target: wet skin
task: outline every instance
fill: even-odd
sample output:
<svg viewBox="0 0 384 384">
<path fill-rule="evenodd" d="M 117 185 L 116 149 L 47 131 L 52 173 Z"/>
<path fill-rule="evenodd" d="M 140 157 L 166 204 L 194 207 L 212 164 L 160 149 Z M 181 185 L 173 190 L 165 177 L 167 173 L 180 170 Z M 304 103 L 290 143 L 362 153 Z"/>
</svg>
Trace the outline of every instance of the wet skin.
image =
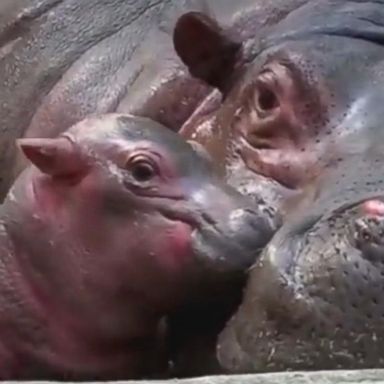
<svg viewBox="0 0 384 384">
<path fill-rule="evenodd" d="M 150 376 L 161 371 L 167 362 L 162 319 L 187 301 L 200 295 L 204 298 L 213 292 L 228 293 L 232 286 L 244 278 L 243 271 L 253 263 L 255 253 L 274 232 L 269 217 L 218 178 L 208 157 L 200 147 L 192 146 L 164 127 L 148 119 L 116 114 L 87 118 L 56 139 L 19 139 L 19 146 L 32 165 L 22 172 L 7 196 L 1 210 L 1 252 L 0 307 L 3 313 L 0 328 L 0 378 L 5 379 L 112 379 Z"/>
<path fill-rule="evenodd" d="M 206 107 L 197 111 L 182 127 L 181 134 L 204 145 L 231 185 L 266 205 L 283 218 L 284 225 L 252 269 L 242 305 L 222 335 L 218 347 L 218 355 L 223 366 L 232 372 L 275 370 L 291 368 L 347 368 L 382 366 L 383 355 L 379 348 L 382 341 L 381 311 L 384 307 L 377 295 L 384 280 L 381 271 L 381 216 L 380 210 L 373 209 L 375 217 L 371 220 L 372 206 L 381 206 L 370 199 L 383 197 L 381 165 L 383 160 L 379 155 L 374 161 L 369 157 L 371 152 L 380 154 L 383 137 L 384 36 L 383 1 L 306 1 L 286 14 L 273 25 L 262 29 L 255 39 L 244 39 L 232 31 L 224 30 L 213 20 L 197 13 L 184 14 L 178 21 L 174 35 L 175 49 L 192 74 L 216 88 L 219 101 L 214 104 L 207 98 Z M 364 187 L 372 182 L 375 187 L 374 196 Z M 353 232 L 369 232 L 368 239 L 361 241 L 362 236 Z M 360 204 L 371 207 L 368 211 L 361 211 Z M 359 168 L 359 162 L 366 164 Z"/>
<path fill-rule="evenodd" d="M 384 174 L 378 167 L 384 160 L 381 145 L 365 156 L 354 156 L 350 163 L 342 164 L 318 178 L 306 193 L 300 204 L 287 216 L 287 220 L 264 250 L 259 260 L 251 269 L 242 304 L 219 337 L 217 348 L 220 363 L 231 372 L 275 371 L 289 369 L 303 370 L 376 368 L 384 366 L 384 357 L 382 349 L 384 338 L 383 318 L 384 312 L 383 290 L 384 282 Z"/>
</svg>

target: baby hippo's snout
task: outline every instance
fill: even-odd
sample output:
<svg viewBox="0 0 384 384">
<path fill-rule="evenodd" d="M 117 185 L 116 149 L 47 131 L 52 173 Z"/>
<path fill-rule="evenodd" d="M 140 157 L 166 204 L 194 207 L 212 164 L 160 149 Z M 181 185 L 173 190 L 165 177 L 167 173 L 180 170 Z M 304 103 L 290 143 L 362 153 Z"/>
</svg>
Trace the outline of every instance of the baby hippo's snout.
<svg viewBox="0 0 384 384">
<path fill-rule="evenodd" d="M 274 223 L 268 217 L 262 216 L 258 210 L 249 208 L 240 208 L 231 212 L 228 222 L 229 231 L 232 231 L 238 242 L 245 248 L 250 249 L 262 248 L 270 237 L 272 229 L 274 228 Z"/>
<path fill-rule="evenodd" d="M 277 229 L 279 224 L 276 216 L 263 206 L 257 205 L 252 201 L 231 188 L 221 184 L 208 188 L 199 194 L 195 201 L 201 214 L 201 229 L 194 234 L 194 244 L 198 257 L 205 262 L 209 263 L 215 270 L 226 272 L 244 271 L 254 263 L 261 250 L 268 242 Z"/>
<path fill-rule="evenodd" d="M 234 249 L 223 254 L 227 257 L 227 262 L 231 262 L 232 258 L 236 257 L 239 267 L 243 269 L 251 266 L 255 261 L 260 252 L 270 239 L 276 230 L 276 225 L 268 215 L 260 209 L 255 208 L 239 208 L 230 212 L 227 220 L 223 219 L 223 227 L 222 231 L 226 233 L 226 237 L 233 245 Z"/>
</svg>

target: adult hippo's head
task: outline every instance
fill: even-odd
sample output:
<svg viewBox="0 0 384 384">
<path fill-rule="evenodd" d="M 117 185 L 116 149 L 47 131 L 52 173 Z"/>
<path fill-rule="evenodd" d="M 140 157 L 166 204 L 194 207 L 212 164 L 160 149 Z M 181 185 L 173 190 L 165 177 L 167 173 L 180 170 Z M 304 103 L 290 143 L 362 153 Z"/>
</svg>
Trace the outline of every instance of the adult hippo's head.
<svg viewBox="0 0 384 384">
<path fill-rule="evenodd" d="M 274 23 L 267 20 L 271 16 L 260 11 L 264 6 L 255 7 L 264 24 L 257 36 L 248 39 L 240 38 L 231 31 L 221 29 L 214 20 L 195 13 L 186 14 L 178 20 L 174 36 L 175 49 L 192 74 L 218 89 L 183 127 L 181 133 L 203 144 L 221 166 L 231 184 L 285 214 L 284 223 L 251 270 L 242 304 L 219 338 L 217 351 L 221 364 L 232 372 L 244 372 L 292 369 L 370 368 L 384 366 L 382 344 L 384 339 L 382 290 L 383 284 L 383 177 L 379 165 L 383 163 L 384 42 L 384 2 L 380 1 L 307 1 L 286 1 L 293 5 L 288 12 L 275 16 Z M 292 214 L 286 208 L 287 197 L 301 190 L 306 192 Z M 245 30 L 253 23 L 244 23 Z"/>
<path fill-rule="evenodd" d="M 175 49 L 192 74 L 219 90 L 222 99 L 213 106 L 214 94 L 184 125 L 180 133 L 201 142 L 221 165 L 232 185 L 245 192 L 261 197 L 274 207 L 280 207 L 280 196 L 285 197 L 315 177 L 326 167 L 332 166 L 352 153 L 363 153 L 371 144 L 382 137 L 384 68 L 384 3 L 377 1 L 289 1 L 284 12 L 275 17 L 275 22 L 266 21 L 255 37 L 241 38 L 232 31 L 223 30 L 214 20 L 197 13 L 187 13 L 179 19 L 174 32 Z M 256 17 L 267 20 L 271 15 L 263 14 L 259 6 L 254 8 L 256 16 L 249 13 L 248 19 L 255 22 L 244 22 L 243 31 L 254 24 L 260 24 Z"/>
</svg>

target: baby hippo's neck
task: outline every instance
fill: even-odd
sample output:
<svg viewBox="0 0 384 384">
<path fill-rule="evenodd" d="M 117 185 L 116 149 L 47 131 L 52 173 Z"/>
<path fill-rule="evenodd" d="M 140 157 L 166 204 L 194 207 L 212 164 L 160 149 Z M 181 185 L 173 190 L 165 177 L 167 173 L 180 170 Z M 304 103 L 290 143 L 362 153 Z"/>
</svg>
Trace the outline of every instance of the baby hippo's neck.
<svg viewBox="0 0 384 384">
<path fill-rule="evenodd" d="M 35 202 L 25 200 L 32 197 L 25 194 L 23 201 L 19 204 L 21 196 L 14 195 L 5 202 L 0 213 L 0 270 L 2 274 L 0 282 L 0 379 L 60 379 L 63 373 L 66 379 L 121 379 L 134 378 L 150 367 L 151 356 L 156 350 L 159 322 L 159 317 L 141 304 L 139 298 L 126 292 L 120 293 L 116 290 L 116 297 L 112 298 L 102 294 L 109 289 L 87 275 L 87 262 L 91 262 L 91 258 L 85 259 L 75 257 L 82 251 L 79 243 L 53 236 L 51 228 L 29 207 L 33 207 Z"/>
</svg>

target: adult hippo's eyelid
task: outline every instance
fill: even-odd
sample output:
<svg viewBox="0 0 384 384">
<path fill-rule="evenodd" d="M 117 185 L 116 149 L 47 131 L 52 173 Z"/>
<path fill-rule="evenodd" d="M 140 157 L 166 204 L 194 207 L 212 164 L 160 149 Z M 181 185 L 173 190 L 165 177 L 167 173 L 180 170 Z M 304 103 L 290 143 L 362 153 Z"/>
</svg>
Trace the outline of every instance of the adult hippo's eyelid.
<svg viewBox="0 0 384 384">
<path fill-rule="evenodd" d="M 261 70 L 257 77 L 256 82 L 257 84 L 268 86 L 277 90 L 279 89 L 279 74 L 275 72 L 272 68 L 268 67 L 266 67 Z"/>
<path fill-rule="evenodd" d="M 276 80 L 279 79 L 288 78 L 292 80 L 300 86 L 305 85 L 306 82 L 305 77 L 300 68 L 300 64 L 297 62 L 297 58 L 293 56 L 290 52 L 281 52 L 281 51 L 268 59 L 260 73 L 262 73 L 266 71 L 271 72 L 274 74 Z"/>
</svg>

